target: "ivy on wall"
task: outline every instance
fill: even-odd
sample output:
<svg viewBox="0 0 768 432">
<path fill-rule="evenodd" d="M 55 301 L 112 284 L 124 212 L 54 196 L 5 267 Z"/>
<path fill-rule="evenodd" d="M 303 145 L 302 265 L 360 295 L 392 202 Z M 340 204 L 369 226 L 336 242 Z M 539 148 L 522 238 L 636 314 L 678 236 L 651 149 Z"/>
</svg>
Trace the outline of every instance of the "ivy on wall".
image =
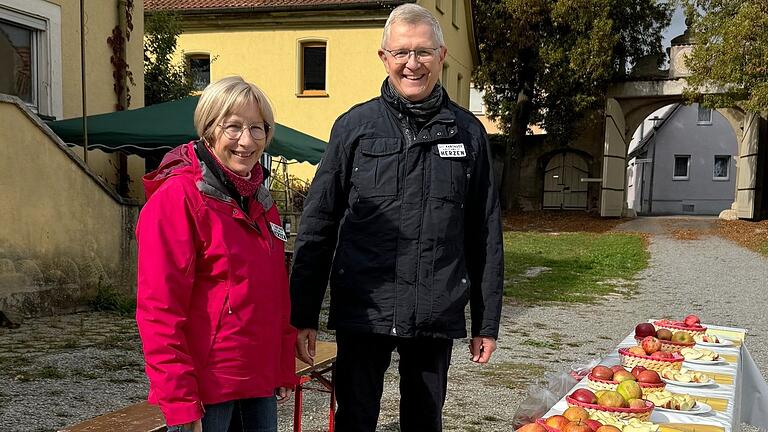
<svg viewBox="0 0 768 432">
<path fill-rule="evenodd" d="M 135 87 L 135 83 L 132 72 L 126 59 L 127 47 L 127 43 L 130 39 L 131 32 L 134 28 L 132 18 L 134 7 L 134 0 L 124 0 L 124 10 L 120 10 L 119 13 L 124 13 L 126 25 L 124 34 L 119 24 L 114 27 L 111 36 L 107 38 L 107 42 L 112 50 L 112 55 L 109 60 L 113 66 L 113 75 L 114 83 L 113 88 L 117 96 L 117 102 L 114 108 L 118 111 L 127 109 L 130 105 L 131 98 L 130 89 L 127 85 L 128 82 Z M 125 104 L 123 104 L 123 95 L 125 95 Z"/>
</svg>

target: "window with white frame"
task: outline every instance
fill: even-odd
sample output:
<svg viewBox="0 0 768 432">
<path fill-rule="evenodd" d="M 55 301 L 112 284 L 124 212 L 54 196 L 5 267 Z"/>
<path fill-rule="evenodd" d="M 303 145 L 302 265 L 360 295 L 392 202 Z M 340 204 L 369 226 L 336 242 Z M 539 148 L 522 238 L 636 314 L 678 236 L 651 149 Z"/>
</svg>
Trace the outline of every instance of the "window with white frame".
<svg viewBox="0 0 768 432">
<path fill-rule="evenodd" d="M 690 159 L 691 159 L 690 155 L 674 155 L 674 163 L 673 180 L 689 180 Z"/>
<path fill-rule="evenodd" d="M 716 155 L 714 157 L 713 176 L 713 180 L 729 180 L 729 169 L 731 157 L 730 155 Z"/>
<path fill-rule="evenodd" d="M 322 41 L 312 41 L 300 43 L 300 85 L 299 94 L 306 96 L 326 96 L 326 42 Z"/>
<path fill-rule="evenodd" d="M 712 110 L 704 107 L 699 104 L 698 106 L 697 125 L 712 125 Z"/>
<path fill-rule="evenodd" d="M 477 115 L 481 115 L 485 114 L 485 108 L 483 98 L 483 92 L 475 87 L 474 85 L 470 85 L 470 93 L 469 108 L 471 112 Z"/>
<path fill-rule="evenodd" d="M 206 86 L 210 84 L 210 55 L 206 54 L 190 54 L 186 56 L 195 92 L 204 90 Z"/>
</svg>

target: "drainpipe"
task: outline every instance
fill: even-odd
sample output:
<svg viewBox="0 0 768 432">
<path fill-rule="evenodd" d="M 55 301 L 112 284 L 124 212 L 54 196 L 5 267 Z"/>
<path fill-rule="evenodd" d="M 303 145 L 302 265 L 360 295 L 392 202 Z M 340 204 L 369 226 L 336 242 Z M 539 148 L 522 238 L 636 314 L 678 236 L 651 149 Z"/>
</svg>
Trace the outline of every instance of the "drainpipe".
<svg viewBox="0 0 768 432">
<path fill-rule="evenodd" d="M 656 163 L 655 162 L 657 148 L 657 144 L 655 138 L 655 134 L 651 139 L 653 140 L 651 146 L 650 146 L 653 150 L 652 154 L 651 167 L 651 171 L 649 189 L 649 202 L 648 211 L 649 215 L 653 215 L 653 192 L 655 188 L 654 181 L 654 176 Z"/>
<path fill-rule="evenodd" d="M 118 151 L 118 180 L 117 191 L 120 196 L 127 197 L 128 193 L 128 169 L 127 156 L 123 151 Z M 118 25 L 121 37 L 126 37 L 127 33 L 126 0 L 117 0 L 118 16 Z M 128 105 L 127 90 L 128 81 L 127 74 L 121 74 L 121 82 L 117 84 L 120 90 L 118 94 L 118 105 L 122 111 L 126 109 Z M 120 57 L 126 60 L 127 56 L 127 37 L 125 42 L 120 44 L 121 48 Z"/>
<path fill-rule="evenodd" d="M 85 45 L 85 21 L 84 0 L 80 0 L 80 21 L 81 65 L 81 78 L 82 100 L 82 119 L 83 141 L 83 161 L 87 166 L 88 152 L 88 140 L 87 119 L 86 74 Z"/>
</svg>

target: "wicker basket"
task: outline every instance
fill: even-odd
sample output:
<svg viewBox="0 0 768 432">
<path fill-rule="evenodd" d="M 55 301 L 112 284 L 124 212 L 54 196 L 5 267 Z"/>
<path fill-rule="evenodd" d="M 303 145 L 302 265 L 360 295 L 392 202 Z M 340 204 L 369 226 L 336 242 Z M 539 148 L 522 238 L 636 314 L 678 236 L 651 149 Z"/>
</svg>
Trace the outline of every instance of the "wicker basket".
<svg viewBox="0 0 768 432">
<path fill-rule="evenodd" d="M 689 347 L 693 347 L 696 343 L 695 341 L 690 343 L 675 342 L 673 341 L 658 339 L 661 343 L 661 351 L 670 352 L 679 352 L 683 348 Z M 642 338 L 634 338 L 638 342 L 638 346 L 641 342 Z"/>
<path fill-rule="evenodd" d="M 694 328 L 686 326 L 682 323 L 673 321 L 658 320 L 653 322 L 654 326 L 658 329 L 659 328 L 664 328 L 669 330 L 673 332 L 679 331 L 683 331 L 692 335 L 693 336 L 704 335 L 707 329 L 706 327 L 698 327 Z"/>
<path fill-rule="evenodd" d="M 540 418 L 536 420 L 536 423 L 542 426 L 549 432 L 562 432 L 559 430 L 547 425 L 545 420 L 544 418 Z"/>
<path fill-rule="evenodd" d="M 590 404 L 581 402 L 568 395 L 565 398 L 568 405 L 581 407 L 591 414 L 595 412 L 604 412 L 619 419 L 628 420 L 635 418 L 645 421 L 648 420 L 654 408 L 654 403 L 645 400 L 646 406 L 645 408 L 618 408 L 606 407 L 595 404 Z"/>
<path fill-rule="evenodd" d="M 611 380 L 605 380 L 595 377 L 590 373 L 587 377 L 587 385 L 592 391 L 609 390 L 616 391 L 619 382 Z M 664 390 L 666 384 L 663 382 L 654 384 L 650 383 L 644 383 L 638 382 L 644 396 L 650 393 Z"/>
<path fill-rule="evenodd" d="M 644 368 L 660 372 L 665 369 L 671 367 L 678 370 L 681 369 L 684 359 L 681 355 L 678 359 L 660 359 L 652 358 L 649 356 L 641 356 L 630 353 L 627 348 L 621 348 L 618 350 L 621 363 L 625 368 L 631 369 L 639 365 L 646 367 Z"/>
</svg>

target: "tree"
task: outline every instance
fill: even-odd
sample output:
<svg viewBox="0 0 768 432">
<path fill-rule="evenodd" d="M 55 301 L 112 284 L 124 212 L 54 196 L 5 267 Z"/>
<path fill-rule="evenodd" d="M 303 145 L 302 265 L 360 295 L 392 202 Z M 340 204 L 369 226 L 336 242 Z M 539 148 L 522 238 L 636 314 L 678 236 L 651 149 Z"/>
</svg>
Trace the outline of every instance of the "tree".
<svg viewBox="0 0 768 432">
<path fill-rule="evenodd" d="M 685 0 L 688 18 L 691 24 L 695 46 L 686 63 L 692 74 L 688 79 L 689 88 L 688 97 L 694 100 L 698 100 L 711 107 L 731 107 L 737 104 L 749 112 L 768 112 L 768 2 L 764 0 Z M 706 94 L 713 86 L 725 90 L 724 94 Z"/>
<path fill-rule="evenodd" d="M 501 198 L 503 208 L 510 209 L 515 204 L 509 189 L 515 174 L 510 168 L 515 154 L 531 124 L 538 124 L 545 128 L 549 139 L 562 145 L 572 140 L 577 126 L 586 115 L 604 107 L 605 93 L 610 82 L 627 75 L 627 68 L 644 56 L 661 54 L 661 32 L 670 22 L 673 5 L 652 0 L 477 0 L 475 9 L 481 64 L 474 74 L 475 85 L 485 91 L 485 101 L 489 117 L 499 122 L 503 133 L 507 135 Z"/>
<path fill-rule="evenodd" d="M 193 91 L 194 87 L 191 75 L 188 66 L 184 61 L 174 63 L 173 58 L 177 45 L 177 39 L 182 31 L 180 20 L 177 14 L 166 12 L 158 12 L 148 16 L 145 25 L 144 58 L 145 88 L 145 106 L 178 99 L 188 95 Z"/>
</svg>

